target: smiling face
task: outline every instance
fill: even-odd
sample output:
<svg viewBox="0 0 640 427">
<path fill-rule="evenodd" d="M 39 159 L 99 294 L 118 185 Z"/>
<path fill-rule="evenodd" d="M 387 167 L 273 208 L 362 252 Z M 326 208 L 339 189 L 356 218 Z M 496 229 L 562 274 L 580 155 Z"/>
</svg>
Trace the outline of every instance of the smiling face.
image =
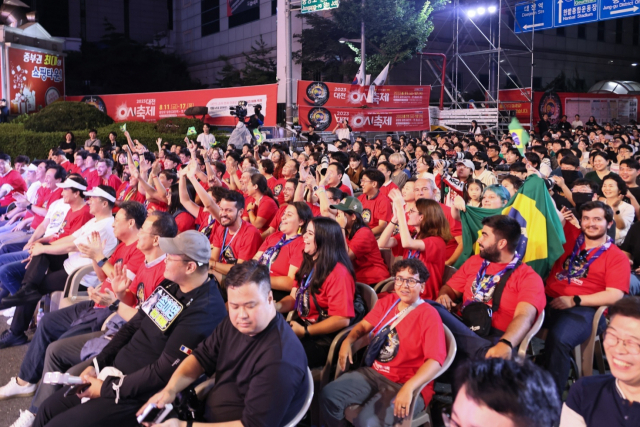
<svg viewBox="0 0 640 427">
<path fill-rule="evenodd" d="M 606 233 L 609 225 L 605 217 L 605 211 L 601 208 L 597 208 L 589 211 L 582 210 L 581 228 L 586 237 L 592 240 L 596 240 L 603 237 Z"/>
<path fill-rule="evenodd" d="M 603 157 L 598 155 L 593 158 L 593 166 L 595 170 L 599 172 L 604 171 L 607 169 L 608 165 L 608 161 L 604 158 Z"/>
<path fill-rule="evenodd" d="M 404 279 L 401 283 L 398 279 L 395 283 L 394 288 L 395 292 L 404 304 L 410 305 L 419 299 L 422 292 L 424 291 L 425 283 L 420 281 L 418 273 L 412 275 L 408 268 L 397 272 L 395 277 Z"/>
<path fill-rule="evenodd" d="M 489 190 L 485 192 L 482 198 L 482 207 L 488 209 L 495 209 L 503 207 L 505 203 L 495 192 Z"/>
<path fill-rule="evenodd" d="M 220 222 L 223 227 L 227 227 L 234 223 L 237 219 L 241 211 L 236 208 L 236 204 L 235 202 L 222 199 L 219 204 L 220 210 Z"/>
<path fill-rule="evenodd" d="M 632 184 L 635 183 L 638 176 L 638 170 L 636 169 L 631 168 L 628 166 L 624 164 L 620 166 L 619 173 L 620 177 L 628 184 Z"/>
<path fill-rule="evenodd" d="M 293 183 L 289 182 L 287 182 L 283 188 L 282 193 L 283 191 L 285 202 L 288 203 L 294 202 L 293 201 L 295 193 L 295 187 Z"/>
<path fill-rule="evenodd" d="M 304 246 L 304 252 L 307 254 L 312 256 L 316 254 L 317 248 L 315 237 L 315 227 L 313 222 L 309 222 L 307 226 L 306 231 L 303 236 Z"/>
<path fill-rule="evenodd" d="M 640 354 L 634 354 L 640 344 L 640 319 L 639 319 L 618 314 L 613 316 L 607 329 L 603 343 L 607 359 L 609 363 L 612 375 L 624 384 L 635 387 L 640 386 Z"/>
<path fill-rule="evenodd" d="M 612 198 L 617 197 L 620 193 L 617 182 L 615 180 L 611 179 L 607 179 L 603 182 L 602 187 L 602 192 L 606 198 Z"/>
<path fill-rule="evenodd" d="M 407 222 L 408 226 L 412 226 L 418 228 L 419 228 L 421 224 L 424 217 L 417 209 L 418 208 L 414 207 L 407 212 L 408 216 Z"/>
<path fill-rule="evenodd" d="M 289 205 L 284 211 L 282 215 L 282 220 L 280 226 L 280 231 L 289 236 L 297 233 L 303 223 L 299 217 L 296 209 L 293 205 Z"/>
</svg>

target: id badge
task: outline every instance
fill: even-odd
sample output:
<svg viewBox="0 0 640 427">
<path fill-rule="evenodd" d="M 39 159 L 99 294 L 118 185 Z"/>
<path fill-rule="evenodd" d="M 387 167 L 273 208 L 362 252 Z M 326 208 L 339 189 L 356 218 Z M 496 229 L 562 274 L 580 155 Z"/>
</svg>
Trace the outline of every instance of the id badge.
<svg viewBox="0 0 640 427">
<path fill-rule="evenodd" d="M 141 306 L 141 308 L 156 325 L 163 332 L 167 330 L 183 309 L 183 305 L 163 287 L 159 286 Z"/>
</svg>

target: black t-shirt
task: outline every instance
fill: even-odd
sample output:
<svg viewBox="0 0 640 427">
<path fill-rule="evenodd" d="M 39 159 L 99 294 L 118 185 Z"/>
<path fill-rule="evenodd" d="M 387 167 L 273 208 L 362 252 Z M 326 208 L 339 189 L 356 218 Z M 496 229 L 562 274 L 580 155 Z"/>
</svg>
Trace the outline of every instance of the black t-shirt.
<svg viewBox="0 0 640 427">
<path fill-rule="evenodd" d="M 628 189 L 636 199 L 637 200 L 640 202 L 640 187 L 628 187 Z"/>
<path fill-rule="evenodd" d="M 571 388 L 565 404 L 583 418 L 587 426 L 640 426 L 640 402 L 631 403 L 620 395 L 615 384 L 615 378 L 609 374 L 581 378 Z"/>
<path fill-rule="evenodd" d="M 635 222 L 630 228 L 623 242 L 620 246 L 620 249 L 632 255 L 633 259 L 633 266 L 632 271 L 640 267 L 640 222 Z"/>
<path fill-rule="evenodd" d="M 320 140 L 320 136 L 318 134 L 314 133 L 313 134 L 306 132 L 308 133 L 303 133 L 302 135 L 306 137 L 308 141 L 314 144 L 315 144 Z"/>
<path fill-rule="evenodd" d="M 495 161 L 490 158 L 489 159 L 487 163 L 487 166 L 489 170 L 494 170 L 496 166 L 503 164 L 505 161 L 503 158 L 499 157 Z"/>
<path fill-rule="evenodd" d="M 75 152 L 76 148 L 76 143 L 74 142 L 69 142 L 69 143 L 65 141 L 60 144 L 59 148 L 63 150 L 72 150 L 72 152 L 70 153 L 65 153 L 66 156 L 69 161 L 73 162 L 74 160 L 74 156 L 73 152 Z"/>
<path fill-rule="evenodd" d="M 266 329 L 253 337 L 243 334 L 235 328 L 227 316 L 211 335 L 194 350 L 193 354 L 209 376 L 215 374 L 215 385 L 207 397 L 205 413 L 205 421 L 216 423 L 240 420 L 245 427 L 264 426 L 281 426 L 292 420 L 302 406 L 307 393 L 307 360 L 302 344 L 282 315 L 277 313 Z"/>
</svg>

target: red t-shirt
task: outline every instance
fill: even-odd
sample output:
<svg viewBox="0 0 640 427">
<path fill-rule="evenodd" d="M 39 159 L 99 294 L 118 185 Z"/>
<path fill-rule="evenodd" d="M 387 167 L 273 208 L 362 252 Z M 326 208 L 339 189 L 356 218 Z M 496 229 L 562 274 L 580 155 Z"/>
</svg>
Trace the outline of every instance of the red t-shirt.
<svg viewBox="0 0 640 427">
<path fill-rule="evenodd" d="M 492 326 L 501 331 L 505 331 L 512 320 L 518 303 L 525 302 L 532 304 L 537 310 L 538 315 L 546 306 L 546 298 L 544 292 L 544 286 L 541 278 L 531 267 L 522 263 L 511 275 L 507 281 L 503 292 L 498 311 L 493 313 Z M 446 284 L 456 291 L 463 293 L 463 302 L 471 301 L 473 297 L 472 292 L 472 285 L 482 264 L 483 260 L 479 255 L 474 255 L 467 260 Z M 506 263 L 490 263 L 485 275 L 494 275 L 506 267 Z M 491 308 L 492 300 L 486 302 Z"/>
<path fill-rule="evenodd" d="M 352 192 L 345 184 L 341 184 L 338 188 L 344 193 L 348 196 L 352 196 Z"/>
<path fill-rule="evenodd" d="M 276 202 L 270 197 L 263 195 L 258 205 L 255 206 L 254 211 L 255 216 L 264 218 L 266 221 L 262 227 L 260 228 L 260 232 L 264 232 L 269 228 L 270 224 L 276 215 L 278 211 L 278 206 Z M 255 203 L 255 199 L 251 196 L 247 196 L 245 199 L 245 206 L 247 206 L 251 203 Z M 247 221 L 249 220 L 249 213 L 245 210 L 243 214 L 243 219 Z"/>
<path fill-rule="evenodd" d="M 88 168 L 83 171 L 80 170 L 79 172 L 84 179 L 86 180 L 87 184 L 87 190 L 90 190 L 95 187 L 101 184 L 101 180 L 96 170 L 92 171 Z"/>
<path fill-rule="evenodd" d="M 200 207 L 198 216 L 195 220 L 195 224 L 198 231 L 201 232 L 207 236 L 211 242 L 212 237 L 212 233 L 213 227 L 216 222 L 215 218 L 211 215 L 209 211 L 203 207 Z"/>
<path fill-rule="evenodd" d="M 273 185 L 272 191 L 274 195 L 277 199 L 279 204 L 282 205 L 285 203 L 285 198 L 283 190 L 287 180 L 286 178 L 279 178 L 281 179 L 277 179 Z"/>
<path fill-rule="evenodd" d="M 582 231 L 568 222 L 564 226 L 566 241 L 564 247 L 564 254 L 556 261 L 546 282 L 546 294 L 553 298 L 561 296 L 588 295 L 603 291 L 608 287 L 619 289 L 628 294 L 631 270 L 628 258 L 613 242 L 609 249 L 602 253 L 589 267 L 585 276 L 571 279 L 571 284 L 567 279 L 559 280 L 556 275 L 569 266 L 569 262 L 576 240 Z M 597 248 L 588 254 L 587 260 L 591 258 L 597 250 Z"/>
<path fill-rule="evenodd" d="M 276 213 L 272 219 L 269 225 L 269 228 L 274 228 L 274 230 L 279 231 L 279 227 L 282 220 L 282 217 L 286 208 L 287 208 L 288 204 L 281 204 Z"/>
<path fill-rule="evenodd" d="M 114 265 L 119 262 L 134 274 L 138 272 L 139 268 L 143 265 L 145 258 L 143 253 L 137 249 L 137 240 L 129 245 L 122 243 L 119 244 L 109 259 L 109 264 Z M 99 291 L 103 293 L 108 289 L 113 291 L 110 279 L 108 277 L 103 283 Z M 104 306 L 97 304 L 96 303 L 95 308 L 103 308 Z"/>
<path fill-rule="evenodd" d="M 0 206 L 5 207 L 12 203 L 14 201 L 13 194 L 17 192 L 18 193 L 26 193 L 27 189 L 27 185 L 21 175 L 16 170 L 12 169 L 12 170 L 5 174 L 5 176 L 0 176 L 0 188 L 4 185 L 8 185 L 13 188 L 0 200 Z"/>
<path fill-rule="evenodd" d="M 397 185 L 392 181 L 389 181 L 389 184 L 385 185 L 382 186 L 379 191 L 380 191 L 380 193 L 388 197 L 389 192 L 393 189 L 399 189 Z"/>
<path fill-rule="evenodd" d="M 267 184 L 268 188 L 274 193 L 275 196 L 275 188 L 278 182 L 278 180 L 273 176 L 271 176 L 271 177 L 267 179 Z"/>
<path fill-rule="evenodd" d="M 100 180 L 100 184 L 112 187 L 113 189 L 117 191 L 120 187 L 122 184 L 122 182 L 118 176 L 114 174 L 111 174 L 107 180 L 103 179 Z"/>
<path fill-rule="evenodd" d="M 392 209 L 391 202 L 386 195 L 380 193 L 372 199 L 368 199 L 365 193 L 358 197 L 362 204 L 363 208 L 362 216 L 365 223 L 371 228 L 379 226 L 380 221 L 384 221 L 388 223 L 392 217 Z"/>
<path fill-rule="evenodd" d="M 188 230 L 194 230 L 195 228 L 196 218 L 187 211 L 182 211 L 174 216 L 178 229 L 178 234 Z"/>
<path fill-rule="evenodd" d="M 147 210 L 148 212 L 152 212 L 154 210 L 165 212 L 168 210 L 168 204 L 161 202 L 148 202 L 147 205 Z"/>
<path fill-rule="evenodd" d="M 300 235 L 291 242 L 281 247 L 280 251 L 276 254 L 276 258 L 270 263 L 270 276 L 287 276 L 289 272 L 289 267 L 292 266 L 299 268 L 302 262 L 303 257 L 304 243 L 302 237 Z M 277 231 L 267 237 L 260 247 L 258 252 L 264 252 L 269 248 L 275 246 L 279 242 L 283 235 L 281 231 Z"/>
<path fill-rule="evenodd" d="M 445 217 L 449 223 L 452 237 L 462 236 L 462 226 L 460 221 L 454 219 L 451 213 L 451 208 L 445 204 L 439 203 L 443 210 Z M 447 242 L 445 254 L 445 259 L 449 259 L 453 254 L 457 248 L 458 244 L 456 240 L 453 238 L 448 242 Z"/>
<path fill-rule="evenodd" d="M 151 266 L 149 266 L 145 263 L 141 265 L 135 277 L 132 281 L 129 287 L 123 302 L 128 305 L 133 307 L 138 305 L 145 301 L 164 279 L 164 275 L 166 264 L 163 256 L 160 259 L 153 261 Z"/>
<path fill-rule="evenodd" d="M 339 262 L 327 277 L 315 296 L 318 304 L 330 316 L 338 316 L 350 318 L 355 317 L 354 303 L 355 289 L 355 283 L 347 268 Z M 304 301 L 305 309 L 308 309 L 308 315 L 300 317 L 313 323 L 317 322 L 319 314 L 312 297 L 307 289 L 308 299 L 305 295 Z"/>
<path fill-rule="evenodd" d="M 355 234 L 351 240 L 348 240 L 348 248 L 355 254 L 355 258 L 352 262 L 354 267 L 357 281 L 366 284 L 376 284 L 389 277 L 389 272 L 378 247 L 377 242 L 373 233 L 369 228 L 361 227 Z"/>
<path fill-rule="evenodd" d="M 68 172 L 66 173 L 72 173 L 75 171 L 76 167 L 75 165 L 67 160 L 61 163 L 60 162 L 60 166 Z"/>
<path fill-rule="evenodd" d="M 223 176 L 222 175 L 222 180 L 226 181 L 227 185 L 230 181 L 230 176 L 227 170 Z M 240 169 L 239 169 L 237 170 L 236 171 L 236 176 L 240 179 L 242 175 L 242 173 Z"/>
<path fill-rule="evenodd" d="M 42 188 L 38 191 L 43 190 L 42 194 L 45 194 L 42 198 L 40 193 L 36 205 L 37 206 L 47 209 L 54 202 L 62 197 L 63 188 L 58 188 L 57 187 L 55 191 L 51 191 L 47 188 L 41 187 Z M 34 218 L 31 225 L 32 228 L 35 229 L 41 224 L 44 219 L 44 217 L 34 213 Z"/>
<path fill-rule="evenodd" d="M 430 274 L 429 278 L 425 284 L 425 290 L 420 296 L 425 299 L 435 300 L 438 296 L 442 284 L 442 280 L 444 273 L 446 259 L 445 251 L 446 243 L 441 237 L 428 237 L 422 240 L 425 246 L 425 251 L 417 252 L 415 257 L 421 261 L 426 267 Z M 410 250 L 406 249 L 402 246 L 400 233 L 392 237 L 399 243 L 396 247 L 402 248 L 399 254 L 404 260 L 409 257 Z"/>
<path fill-rule="evenodd" d="M 320 216 L 321 215 L 321 211 L 319 206 L 314 204 L 310 202 L 307 202 L 307 204 L 310 208 L 314 217 Z"/>
<path fill-rule="evenodd" d="M 435 309 L 426 303 L 422 303 L 397 324 L 388 336 L 387 346 L 384 346 L 380 354 L 371 367 L 392 382 L 403 384 L 413 377 L 421 366 L 429 359 L 433 359 L 442 365 L 447 356 L 446 342 L 442 320 Z M 397 306 L 384 316 L 399 298 L 397 294 L 392 293 L 380 299 L 364 319 L 374 327 L 381 323 L 373 332 L 377 332 L 398 314 Z M 433 388 L 433 381 L 423 389 L 422 394 L 425 404 L 428 405 L 434 393 Z"/>
<path fill-rule="evenodd" d="M 72 234 L 83 226 L 88 221 L 94 217 L 90 212 L 89 204 L 85 204 L 82 208 L 76 211 L 70 210 L 68 211 L 64 221 L 60 228 L 62 231 L 57 238 L 54 238 L 50 241 L 52 242 L 56 240 L 67 236 Z"/>
<path fill-rule="evenodd" d="M 118 189 L 116 191 L 116 201 L 135 201 L 144 204 L 146 200 L 145 195 L 139 192 L 136 186 L 130 186 L 130 184 L 127 180 L 127 182 L 122 182 Z M 114 205 L 113 212 L 114 214 L 117 213 L 120 208 Z"/>
<path fill-rule="evenodd" d="M 218 261 L 227 264 L 236 264 L 238 259 L 245 261 L 252 259 L 255 255 L 262 242 L 261 234 L 253 225 L 246 221 L 243 221 L 240 228 L 236 234 L 227 233 L 226 240 L 224 239 L 227 228 L 222 226 L 219 222 L 215 223 L 212 233 L 213 237 L 211 241 L 213 246 L 221 250 Z"/>
</svg>

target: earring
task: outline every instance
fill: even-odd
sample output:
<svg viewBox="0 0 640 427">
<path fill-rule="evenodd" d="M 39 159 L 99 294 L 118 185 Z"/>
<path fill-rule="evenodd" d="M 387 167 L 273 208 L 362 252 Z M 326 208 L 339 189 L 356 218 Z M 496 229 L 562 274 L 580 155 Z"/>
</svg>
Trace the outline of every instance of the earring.
<svg viewBox="0 0 640 427">
<path fill-rule="evenodd" d="M 297 234 L 302 234 L 302 226 L 299 226 L 299 228 Z"/>
</svg>

